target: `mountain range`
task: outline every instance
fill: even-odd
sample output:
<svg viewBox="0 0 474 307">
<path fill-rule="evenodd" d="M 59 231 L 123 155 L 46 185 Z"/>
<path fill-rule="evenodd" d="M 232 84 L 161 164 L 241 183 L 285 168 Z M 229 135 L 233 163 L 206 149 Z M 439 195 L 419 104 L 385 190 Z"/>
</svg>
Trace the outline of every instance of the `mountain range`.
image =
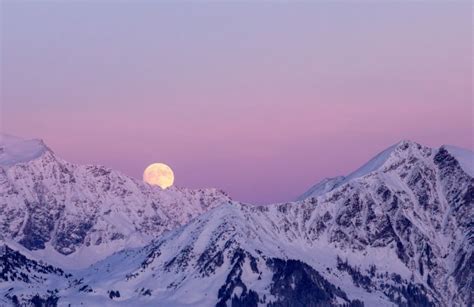
<svg viewBox="0 0 474 307">
<path fill-rule="evenodd" d="M 4 135 L 0 147 L 0 223 L 2 244 L 0 258 L 0 305 L 73 306 L 79 305 L 130 306 L 472 306 L 474 283 L 474 155 L 471 151 L 449 146 L 430 148 L 411 141 L 402 141 L 388 148 L 351 174 L 323 180 L 293 202 L 261 206 L 240 203 L 217 189 L 185 189 L 173 187 L 163 190 L 102 166 L 80 166 L 61 160 L 41 140 L 26 140 Z"/>
</svg>

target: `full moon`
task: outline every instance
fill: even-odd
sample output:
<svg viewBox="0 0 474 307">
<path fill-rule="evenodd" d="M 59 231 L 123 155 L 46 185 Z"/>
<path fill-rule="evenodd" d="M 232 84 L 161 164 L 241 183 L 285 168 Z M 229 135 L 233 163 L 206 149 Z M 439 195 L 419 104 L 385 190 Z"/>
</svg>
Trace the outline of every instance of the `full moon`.
<svg viewBox="0 0 474 307">
<path fill-rule="evenodd" d="M 160 186 L 163 190 L 173 185 L 174 179 L 174 174 L 172 170 L 168 165 L 161 163 L 155 163 L 148 166 L 145 170 L 143 174 L 143 181 L 151 185 L 155 185 Z"/>
</svg>

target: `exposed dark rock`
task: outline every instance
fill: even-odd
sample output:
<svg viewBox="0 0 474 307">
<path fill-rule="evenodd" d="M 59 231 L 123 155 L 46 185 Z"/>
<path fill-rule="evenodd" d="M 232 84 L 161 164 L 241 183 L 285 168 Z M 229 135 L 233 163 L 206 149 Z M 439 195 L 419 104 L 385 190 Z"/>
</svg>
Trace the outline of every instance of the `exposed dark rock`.
<svg viewBox="0 0 474 307">
<path fill-rule="evenodd" d="M 63 276 L 64 272 L 62 269 L 54 267 L 50 265 L 41 264 L 34 260 L 29 259 L 17 251 L 13 250 L 5 245 L 0 248 L 0 280 L 7 281 L 18 281 L 26 283 L 32 282 L 32 279 L 38 281 L 43 281 L 41 274 L 53 274 Z"/>
<path fill-rule="evenodd" d="M 109 298 L 112 299 L 116 298 L 120 298 L 120 292 L 117 290 L 113 290 L 109 291 Z"/>
<path fill-rule="evenodd" d="M 337 306 L 336 296 L 347 302 L 347 306 L 364 306 L 361 302 L 357 301 L 351 302 L 348 298 L 345 292 L 330 283 L 315 270 L 307 264 L 297 260 L 285 260 L 274 258 L 267 260 L 267 265 L 271 268 L 274 273 L 270 290 L 271 294 L 277 297 L 278 301 L 269 303 L 268 307 L 297 306 Z"/>
<path fill-rule="evenodd" d="M 222 285 L 218 292 L 218 302 L 215 307 L 223 307 L 227 306 L 227 302 L 231 299 L 232 294 L 237 287 L 241 288 L 242 295 L 246 296 L 247 290 L 247 286 L 243 282 L 241 278 L 242 274 L 242 266 L 244 262 L 246 257 L 246 252 L 239 248 L 234 251 L 234 253 L 231 260 L 232 266 L 230 271 L 227 277 L 224 285 Z M 252 302 L 248 302 L 252 307 Z M 245 300 L 251 299 L 251 296 Z"/>
</svg>

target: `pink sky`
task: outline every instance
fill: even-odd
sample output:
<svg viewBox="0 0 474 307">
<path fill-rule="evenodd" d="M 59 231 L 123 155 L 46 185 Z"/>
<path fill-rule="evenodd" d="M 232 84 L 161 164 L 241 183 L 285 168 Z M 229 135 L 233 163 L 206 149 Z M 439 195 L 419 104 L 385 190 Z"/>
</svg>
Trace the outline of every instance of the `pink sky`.
<svg viewBox="0 0 474 307">
<path fill-rule="evenodd" d="M 111 2 L 107 3 L 11 2 L 5 0 L 2 4 L 1 29 L 1 78 L 2 131 L 15 135 L 42 138 L 61 156 L 73 162 L 103 164 L 138 178 L 150 162 L 165 162 L 173 168 L 178 186 L 223 188 L 235 199 L 257 203 L 267 203 L 294 199 L 311 185 L 325 177 L 347 174 L 387 147 L 403 139 L 410 139 L 431 146 L 450 144 L 473 149 L 472 57 L 471 2 L 436 3 L 394 2 L 384 4 L 339 2 L 301 3 L 191 3 Z"/>
</svg>

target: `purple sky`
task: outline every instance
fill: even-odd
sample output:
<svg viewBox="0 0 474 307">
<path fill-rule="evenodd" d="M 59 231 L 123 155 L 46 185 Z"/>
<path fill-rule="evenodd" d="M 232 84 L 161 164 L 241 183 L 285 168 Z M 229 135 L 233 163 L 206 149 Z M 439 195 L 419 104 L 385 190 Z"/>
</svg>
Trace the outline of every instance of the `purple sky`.
<svg viewBox="0 0 474 307">
<path fill-rule="evenodd" d="M 232 3 L 204 2 L 169 3 L 137 2 L 82 2 L 66 3 L 57 1 L 25 2 L 1 1 L 1 125 L 4 132 L 25 137 L 40 137 L 63 158 L 73 162 L 106 165 L 138 178 L 150 162 L 165 162 L 174 169 L 177 185 L 192 187 L 220 187 L 237 200 L 260 203 L 291 200 L 324 177 L 347 174 L 390 145 L 402 139 L 411 139 L 430 146 L 450 144 L 473 149 L 473 131 L 471 2 L 410 2 L 394 1 L 383 4 L 372 2 L 265 3 L 251 2 Z"/>
</svg>

